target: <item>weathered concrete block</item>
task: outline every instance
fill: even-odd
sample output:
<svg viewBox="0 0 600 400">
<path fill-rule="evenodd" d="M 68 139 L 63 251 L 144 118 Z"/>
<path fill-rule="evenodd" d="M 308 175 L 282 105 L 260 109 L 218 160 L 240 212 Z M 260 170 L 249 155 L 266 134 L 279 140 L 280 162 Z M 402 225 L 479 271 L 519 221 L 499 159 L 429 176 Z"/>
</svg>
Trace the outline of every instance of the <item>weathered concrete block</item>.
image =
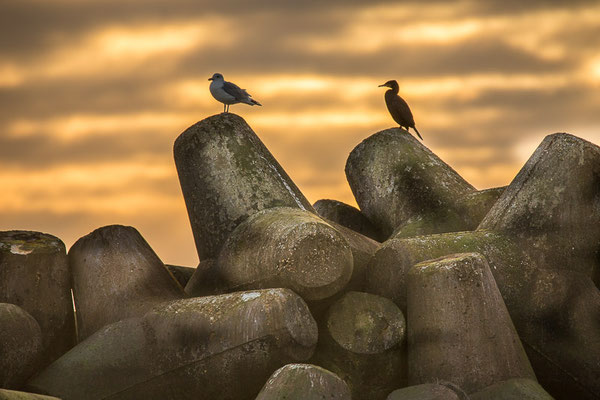
<svg viewBox="0 0 600 400">
<path fill-rule="evenodd" d="M 461 201 L 464 196 L 476 190 L 451 168 L 416 139 L 399 128 L 392 128 L 374 134 L 355 147 L 350 154 L 346 164 L 346 175 L 353 193 L 362 212 L 380 229 L 383 238 L 388 238 L 397 229 L 418 220 L 435 220 L 435 232 L 443 232 L 473 229 L 480 221 L 475 221 L 470 210 L 465 208 Z"/>
<path fill-rule="evenodd" d="M 17 305 L 5 303 L 0 303 L 0 387 L 5 388 L 19 388 L 35 371 L 41 359 L 43 347 L 42 344 L 42 334 L 39 326 L 36 320 L 28 313 Z"/>
<path fill-rule="evenodd" d="M 523 303 L 522 294 L 527 293 L 529 289 L 528 284 L 536 272 L 537 267 L 524 251 L 515 243 L 503 235 L 487 231 L 475 231 L 438 234 L 404 239 L 391 239 L 385 242 L 375 254 L 368 266 L 366 291 L 392 299 L 399 306 L 402 311 L 406 313 L 406 288 L 408 272 L 413 265 L 420 262 L 445 256 L 449 254 L 469 252 L 475 252 L 483 254 L 490 265 L 494 277 L 506 304 L 513 317 L 522 314 Z"/>
<path fill-rule="evenodd" d="M 470 400 L 513 400 L 517 399 L 522 400 L 553 400 L 553 397 L 548 394 L 538 383 L 530 379 L 517 378 L 497 383 L 470 395 Z M 571 397 L 574 399 L 578 397 Z"/>
<path fill-rule="evenodd" d="M 54 397 L 37 394 L 10 390 L 0 389 L 0 400 L 61 400 L 55 397 Z"/>
<path fill-rule="evenodd" d="M 564 133 L 557 133 L 546 137 L 481 223 L 479 229 L 487 229 L 506 233 L 529 245 L 529 250 L 542 267 L 550 269 L 571 269 L 584 273 L 593 278 L 599 276 L 598 249 L 600 245 L 600 157 L 600 147 L 574 136 Z"/>
<path fill-rule="evenodd" d="M 466 211 L 470 222 L 463 224 L 446 223 L 436 215 L 432 214 L 413 217 L 409 222 L 402 225 L 394 231 L 391 237 L 396 238 L 412 237 L 422 235 L 445 232 L 463 230 L 473 230 L 477 227 L 500 196 L 507 187 L 498 187 L 471 192 L 457 199 L 457 207 Z"/>
<path fill-rule="evenodd" d="M 186 286 L 189 280 L 196 270 L 196 268 L 180 266 L 165 264 L 167 268 L 183 288 Z"/>
<path fill-rule="evenodd" d="M 351 280 L 346 287 L 347 290 L 359 291 L 363 291 L 366 283 L 366 278 L 368 265 L 374 255 L 382 244 L 357 232 L 332 221 L 325 221 L 335 228 L 347 241 L 350 247 L 353 257 L 353 268 Z"/>
<path fill-rule="evenodd" d="M 15 304 L 27 311 L 39 323 L 42 333 L 45 352 L 40 363 L 48 364 L 71 348 L 75 342 L 75 334 L 73 308 L 71 293 L 71 276 L 64 243 L 56 237 L 38 232 L 24 231 L 0 231 L 0 302 Z"/>
<path fill-rule="evenodd" d="M 27 384 L 29 390 L 53 395 L 66 399 L 205 399 L 253 399 L 272 371 L 288 363 L 306 359 L 311 356 L 317 341 L 317 326 L 305 303 L 299 296 L 287 289 L 272 289 L 181 300 L 162 304 L 141 317 L 128 319 L 106 326 L 75 347 Z"/>
<path fill-rule="evenodd" d="M 215 258 L 224 242 L 237 225 L 253 214 L 264 209 L 280 206 L 294 207 L 314 212 L 313 208 L 276 160 L 252 130 L 241 117 L 231 113 L 223 113 L 205 119 L 190 127 L 179 136 L 174 145 L 174 156 L 182 190 L 185 200 L 197 249 L 200 260 Z"/>
<path fill-rule="evenodd" d="M 332 371 L 345 380 L 350 387 L 354 398 L 384 399 L 389 392 L 406 382 L 406 359 L 405 350 L 403 346 L 406 326 L 404 315 L 389 299 L 367 293 L 355 292 L 348 292 L 335 302 L 327 313 L 325 323 L 321 326 L 319 343 L 314 359 L 316 363 Z"/>
<path fill-rule="evenodd" d="M 492 384 L 512 378 L 530 378 L 535 380 L 535 376 L 486 261 L 479 253 L 463 253 L 417 264 L 408 272 L 408 322 L 408 338 L 409 384 L 433 383 L 437 379 L 454 382 L 468 393 L 476 392 Z"/>
<path fill-rule="evenodd" d="M 419 262 L 461 252 L 478 252 L 485 256 L 539 381 L 556 398 L 598 399 L 600 367 L 596 354 L 600 354 L 598 319 L 593 316 L 600 315 L 599 294 L 589 278 L 566 270 L 559 272 L 540 269 L 527 253 L 522 243 L 517 244 L 505 235 L 483 231 L 450 233 L 403 239 L 393 239 L 384 243 L 369 265 L 367 291 L 390 298 L 404 310 L 406 306 L 406 274 L 413 265 Z"/>
<path fill-rule="evenodd" d="M 315 214 L 295 208 L 279 207 L 256 213 L 238 226 L 224 245 L 217 261 L 219 274 L 230 290 L 241 290 L 277 287 L 284 287 L 292 289 L 306 300 L 321 300 L 331 297 L 343 289 L 351 278 L 353 266 L 353 256 L 348 243 L 338 231 Z"/>
<path fill-rule="evenodd" d="M 469 397 L 459 388 L 454 385 L 439 383 L 428 383 L 419 385 L 411 386 L 396 390 L 389 394 L 386 400 L 469 400 Z"/>
<path fill-rule="evenodd" d="M 273 373 L 255 400 L 279 400 L 283 399 L 292 400 L 319 400 L 326 399 L 351 400 L 351 396 L 350 391 L 346 383 L 333 373 L 327 370 L 317 366 L 308 364 L 288 364 Z"/>
<path fill-rule="evenodd" d="M 381 235 L 376 227 L 371 222 L 361 211 L 354 207 L 336 200 L 324 199 L 320 199 L 312 205 L 319 215 L 327 220 L 335 222 L 352 230 L 377 241 L 381 240 Z"/>
<path fill-rule="evenodd" d="M 546 390 L 558 399 L 600 399 L 600 293 L 589 277 L 582 273 L 566 270 L 540 270 L 535 277 L 528 296 L 524 298 L 529 314 L 519 328 L 526 350 L 534 368 L 539 381 Z"/>
<path fill-rule="evenodd" d="M 78 318 L 79 338 L 84 339 L 105 325 L 125 318 L 142 315 L 158 303 L 184 297 L 183 289 L 141 235 L 135 228 L 118 225 L 112 225 L 100 228 L 81 238 L 69 250 L 69 260 L 72 270 L 74 294 Z"/>
<path fill-rule="evenodd" d="M 188 296 L 193 297 L 209 296 L 214 295 L 223 294 L 227 292 L 227 284 L 222 280 L 218 270 L 216 260 L 212 259 L 206 259 L 201 261 L 185 287 L 185 292 Z"/>
</svg>

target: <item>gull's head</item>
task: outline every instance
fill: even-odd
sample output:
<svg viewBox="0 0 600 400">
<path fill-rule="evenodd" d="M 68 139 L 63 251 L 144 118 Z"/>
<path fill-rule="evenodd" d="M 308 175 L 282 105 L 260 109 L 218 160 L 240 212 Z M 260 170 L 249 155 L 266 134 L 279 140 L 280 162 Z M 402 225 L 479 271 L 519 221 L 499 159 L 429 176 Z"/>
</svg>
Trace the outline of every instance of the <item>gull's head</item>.
<svg viewBox="0 0 600 400">
<path fill-rule="evenodd" d="M 396 88 L 398 87 L 398 84 L 396 80 L 390 80 L 385 83 L 377 87 L 381 87 Z"/>
<path fill-rule="evenodd" d="M 214 73 L 212 77 L 207 80 L 212 81 L 223 81 L 224 79 L 223 75 L 219 73 Z"/>
</svg>

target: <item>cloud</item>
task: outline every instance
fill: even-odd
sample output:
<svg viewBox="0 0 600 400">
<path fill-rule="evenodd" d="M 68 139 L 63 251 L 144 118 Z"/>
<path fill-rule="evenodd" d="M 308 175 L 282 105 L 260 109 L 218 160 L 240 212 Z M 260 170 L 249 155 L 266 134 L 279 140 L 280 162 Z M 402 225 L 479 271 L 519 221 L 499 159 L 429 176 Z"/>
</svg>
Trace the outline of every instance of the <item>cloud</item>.
<svg viewBox="0 0 600 400">
<path fill-rule="evenodd" d="M 0 202 L 2 228 L 21 227 L 47 230 L 71 241 L 105 223 L 124 223 L 136 225 L 169 261 L 181 260 L 185 251 L 186 265 L 194 265 L 196 258 L 172 157 L 172 144 L 177 135 L 194 122 L 222 110 L 222 105 L 209 97 L 207 78 L 217 71 L 249 90 L 264 106 L 233 105 L 231 110 L 243 116 L 311 201 L 326 197 L 354 203 L 343 173 L 348 152 L 370 134 L 395 125 L 387 113 L 380 84 L 392 78 L 400 81 L 400 93 L 409 103 L 427 146 L 479 188 L 507 184 L 545 134 L 563 130 L 600 142 L 598 107 L 600 103 L 600 59 L 597 52 L 600 30 L 600 6 L 595 2 L 514 1 L 502 2 L 443 2 L 285 1 L 227 2 L 112 0 L 4 0 L 0 6 L 0 21 L 4 34 L 0 39 L 0 180 L 6 193 Z"/>
</svg>

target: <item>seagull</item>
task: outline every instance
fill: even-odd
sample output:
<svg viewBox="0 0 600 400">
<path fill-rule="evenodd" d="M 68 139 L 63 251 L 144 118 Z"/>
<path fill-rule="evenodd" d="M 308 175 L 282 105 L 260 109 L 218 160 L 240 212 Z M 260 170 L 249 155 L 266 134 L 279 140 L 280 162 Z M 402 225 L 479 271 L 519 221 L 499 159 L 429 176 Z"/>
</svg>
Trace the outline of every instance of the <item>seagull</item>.
<svg viewBox="0 0 600 400">
<path fill-rule="evenodd" d="M 228 112 L 230 104 L 243 103 L 253 106 L 255 105 L 262 106 L 259 102 L 251 98 L 251 95 L 247 93 L 247 91 L 230 82 L 225 81 L 223 75 L 219 73 L 215 73 L 212 77 L 208 79 L 211 83 L 209 88 L 212 95 L 215 99 L 224 104 L 224 112 Z"/>
<path fill-rule="evenodd" d="M 422 141 L 423 140 L 415 125 L 414 119 L 409 107 L 405 100 L 398 96 L 399 86 L 396 80 L 390 80 L 378 87 L 386 87 L 391 88 L 385 92 L 385 100 L 388 110 L 395 122 L 399 124 L 401 128 L 405 128 L 407 132 L 412 127 Z"/>
</svg>

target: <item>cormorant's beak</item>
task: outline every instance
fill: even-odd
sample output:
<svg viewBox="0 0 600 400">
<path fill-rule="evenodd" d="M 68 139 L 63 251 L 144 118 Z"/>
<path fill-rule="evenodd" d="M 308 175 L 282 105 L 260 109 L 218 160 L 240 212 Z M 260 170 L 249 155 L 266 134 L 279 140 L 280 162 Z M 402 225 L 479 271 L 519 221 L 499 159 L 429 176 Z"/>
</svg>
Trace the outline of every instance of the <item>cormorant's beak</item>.
<svg viewBox="0 0 600 400">
<path fill-rule="evenodd" d="M 212 77 L 207 79 L 210 81 L 214 80 L 213 79 Z"/>
<path fill-rule="evenodd" d="M 380 84 L 382 85 L 378 85 L 378 87 L 387 87 L 387 85 L 385 84 Z"/>
</svg>

